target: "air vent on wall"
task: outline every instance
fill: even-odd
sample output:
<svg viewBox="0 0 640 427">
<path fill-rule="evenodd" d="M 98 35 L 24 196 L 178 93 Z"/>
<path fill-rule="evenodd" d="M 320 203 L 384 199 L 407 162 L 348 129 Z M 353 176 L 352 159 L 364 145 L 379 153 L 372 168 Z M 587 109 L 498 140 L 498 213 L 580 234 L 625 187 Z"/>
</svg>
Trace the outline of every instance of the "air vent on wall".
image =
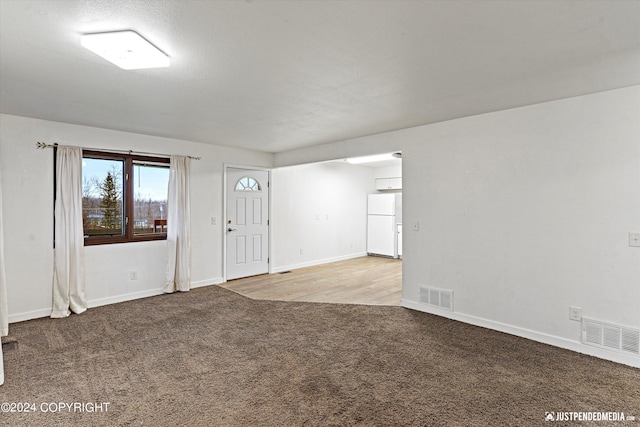
<svg viewBox="0 0 640 427">
<path fill-rule="evenodd" d="M 424 303 L 444 309 L 449 311 L 453 311 L 453 291 L 451 290 L 441 289 L 432 287 L 420 286 L 419 291 L 419 301 Z"/>
<path fill-rule="evenodd" d="M 625 353 L 630 353 L 640 355 L 640 330 L 630 328 L 583 317 L 582 322 L 582 342 L 589 345 Z"/>
</svg>

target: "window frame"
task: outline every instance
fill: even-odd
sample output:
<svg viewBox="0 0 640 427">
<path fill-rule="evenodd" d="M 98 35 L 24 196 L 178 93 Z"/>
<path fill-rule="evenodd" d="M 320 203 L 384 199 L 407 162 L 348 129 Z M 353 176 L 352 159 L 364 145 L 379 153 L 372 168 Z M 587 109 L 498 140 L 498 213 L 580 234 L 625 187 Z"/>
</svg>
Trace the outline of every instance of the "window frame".
<svg viewBox="0 0 640 427">
<path fill-rule="evenodd" d="M 89 246 L 120 243 L 142 242 L 144 241 L 167 240 L 167 232 L 143 234 L 134 234 L 134 178 L 133 171 L 134 163 L 145 163 L 166 164 L 168 169 L 170 162 L 170 158 L 121 153 L 117 153 L 94 150 L 83 150 L 83 158 L 89 158 L 101 160 L 116 160 L 123 161 L 123 177 L 122 181 L 123 197 L 123 220 L 125 224 L 123 235 L 115 236 L 93 237 L 84 237 L 84 246 Z"/>
<path fill-rule="evenodd" d="M 262 187 L 259 181 L 258 181 L 254 178 L 248 175 L 245 175 L 236 181 L 236 183 L 234 187 L 234 191 L 237 192 L 262 192 Z M 254 189 L 252 184 L 251 186 L 240 189 L 237 187 L 240 185 L 245 185 L 240 183 L 245 179 L 248 180 L 248 184 L 253 182 L 257 187 L 257 189 Z"/>
</svg>

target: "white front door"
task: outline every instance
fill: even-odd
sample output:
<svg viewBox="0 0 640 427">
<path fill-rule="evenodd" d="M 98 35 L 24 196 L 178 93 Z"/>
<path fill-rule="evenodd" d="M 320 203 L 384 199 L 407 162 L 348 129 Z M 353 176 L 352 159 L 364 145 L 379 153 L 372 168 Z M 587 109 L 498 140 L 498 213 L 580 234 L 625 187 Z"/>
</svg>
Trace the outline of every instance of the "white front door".
<svg viewBox="0 0 640 427">
<path fill-rule="evenodd" d="M 226 280 L 268 273 L 269 241 L 268 225 L 269 197 L 268 172 L 261 170 L 226 168 L 227 186 L 227 206 L 225 230 L 226 234 Z"/>
</svg>

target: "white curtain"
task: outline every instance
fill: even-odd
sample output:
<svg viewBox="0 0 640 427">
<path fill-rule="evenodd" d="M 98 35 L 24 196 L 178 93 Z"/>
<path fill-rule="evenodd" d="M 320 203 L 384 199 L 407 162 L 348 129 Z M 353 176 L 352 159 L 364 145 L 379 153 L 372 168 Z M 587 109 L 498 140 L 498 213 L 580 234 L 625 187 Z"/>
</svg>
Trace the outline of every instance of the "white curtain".
<svg viewBox="0 0 640 427">
<path fill-rule="evenodd" d="M 6 288 L 5 266 L 4 259 L 4 239 L 3 222 L 2 184 L 0 179 L 0 336 L 8 336 L 8 308 Z"/>
<path fill-rule="evenodd" d="M 59 318 L 66 317 L 72 312 L 79 314 L 85 311 L 87 307 L 85 292 L 84 263 L 84 242 L 82 216 L 82 149 L 77 147 L 58 146 L 56 160 L 56 183 L 55 224 L 54 228 L 55 236 L 54 263 L 53 300 L 52 318 Z"/>
<path fill-rule="evenodd" d="M 172 155 L 171 157 L 168 193 L 167 238 L 168 251 L 164 292 L 189 291 L 190 287 L 190 204 L 189 191 L 190 157 Z"/>
<path fill-rule="evenodd" d="M 0 178 L 0 336 L 4 336 L 8 335 L 8 309 L 6 289 L 4 255 L 4 236 L 3 232 L 2 205 L 2 184 Z M 0 344 L 0 385 L 4 384 L 4 369 L 2 353 L 2 347 Z"/>
</svg>

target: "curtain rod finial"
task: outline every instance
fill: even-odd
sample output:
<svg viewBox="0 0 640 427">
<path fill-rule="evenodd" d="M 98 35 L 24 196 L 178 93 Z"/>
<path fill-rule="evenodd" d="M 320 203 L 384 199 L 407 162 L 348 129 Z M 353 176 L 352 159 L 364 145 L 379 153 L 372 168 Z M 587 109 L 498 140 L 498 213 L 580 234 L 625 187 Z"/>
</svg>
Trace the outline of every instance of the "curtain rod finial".
<svg viewBox="0 0 640 427">
<path fill-rule="evenodd" d="M 56 143 L 52 144 L 48 144 L 40 141 L 36 141 L 36 146 L 38 149 L 42 149 L 52 147 L 56 147 L 59 145 Z"/>
</svg>

